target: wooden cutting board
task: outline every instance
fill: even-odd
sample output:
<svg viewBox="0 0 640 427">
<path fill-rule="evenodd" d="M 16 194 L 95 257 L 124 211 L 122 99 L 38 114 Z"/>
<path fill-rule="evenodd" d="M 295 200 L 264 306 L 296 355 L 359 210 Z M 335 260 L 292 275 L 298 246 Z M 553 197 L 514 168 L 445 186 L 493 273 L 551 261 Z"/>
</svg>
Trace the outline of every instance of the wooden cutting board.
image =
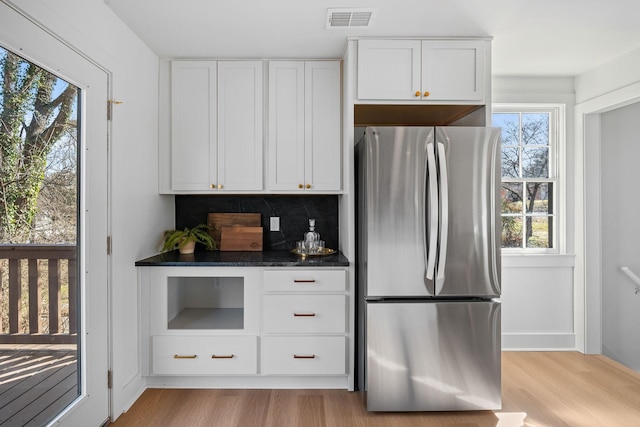
<svg viewBox="0 0 640 427">
<path fill-rule="evenodd" d="M 207 223 L 211 230 L 209 233 L 213 238 L 218 248 L 220 248 L 221 240 L 221 232 L 223 227 L 243 226 L 244 227 L 261 227 L 261 213 L 209 213 Z"/>
<path fill-rule="evenodd" d="M 221 238 L 220 251 L 262 251 L 263 245 L 263 227 L 253 227 L 233 226 L 231 227 L 223 227 L 221 231 Z"/>
</svg>

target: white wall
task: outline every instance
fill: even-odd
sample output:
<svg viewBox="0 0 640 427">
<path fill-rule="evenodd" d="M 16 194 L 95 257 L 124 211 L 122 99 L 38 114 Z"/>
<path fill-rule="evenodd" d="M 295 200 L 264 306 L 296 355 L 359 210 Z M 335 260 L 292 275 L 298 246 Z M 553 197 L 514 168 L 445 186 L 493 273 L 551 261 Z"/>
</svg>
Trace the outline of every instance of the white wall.
<svg viewBox="0 0 640 427">
<path fill-rule="evenodd" d="M 574 203 L 573 196 L 574 180 L 573 159 L 573 108 L 575 101 L 573 78 L 514 78 L 502 77 L 493 79 L 492 94 L 494 104 L 507 103 L 531 103 L 564 104 L 566 108 L 566 149 L 562 167 L 565 178 L 565 200 L 559 204 L 560 210 L 564 209 L 566 239 L 563 245 L 563 253 L 558 255 L 502 255 L 502 327 L 503 349 L 508 350 L 520 349 L 524 350 L 543 349 L 541 350 L 575 349 L 573 272 L 574 258 Z"/>
<path fill-rule="evenodd" d="M 111 133 L 111 225 L 112 246 L 111 269 L 111 301 L 113 392 L 113 411 L 115 418 L 133 403 L 144 386 L 139 371 L 138 302 L 136 260 L 156 253 L 158 240 L 163 230 L 174 226 L 173 197 L 157 196 L 158 84 L 158 57 L 121 22 L 101 0 L 16 0 L 12 2 L 55 34 L 110 73 L 112 98 L 123 103 L 114 106 Z"/>
<path fill-rule="evenodd" d="M 601 142 L 601 117 L 603 113 L 627 106 L 640 101 L 640 48 L 588 72 L 576 77 L 576 92 L 575 123 L 576 141 L 575 145 L 576 201 L 576 230 L 581 230 L 576 236 L 576 266 L 575 270 L 576 292 L 576 321 L 578 348 L 586 353 L 600 353 L 602 349 L 602 340 L 601 327 L 604 322 L 602 315 L 602 266 L 603 258 L 601 225 L 602 197 L 607 190 L 601 188 L 602 181 L 601 170 L 601 151 L 606 148 Z"/>
<path fill-rule="evenodd" d="M 640 48 L 576 77 L 575 81 L 576 95 L 576 103 L 579 104 L 600 97 L 604 94 L 612 92 L 638 82 L 638 70 L 640 70 Z"/>
<path fill-rule="evenodd" d="M 640 274 L 640 223 L 637 216 L 640 211 L 640 198 L 638 198 L 638 182 L 640 182 L 640 170 L 637 163 L 640 158 L 640 141 L 637 130 L 637 124 L 640 119 L 640 102 L 601 115 L 601 126 L 602 218 L 602 353 L 640 372 L 640 335 L 637 330 L 640 325 L 640 294 L 634 294 L 635 284 L 619 270 L 621 266 L 627 266 L 637 274 Z"/>
</svg>

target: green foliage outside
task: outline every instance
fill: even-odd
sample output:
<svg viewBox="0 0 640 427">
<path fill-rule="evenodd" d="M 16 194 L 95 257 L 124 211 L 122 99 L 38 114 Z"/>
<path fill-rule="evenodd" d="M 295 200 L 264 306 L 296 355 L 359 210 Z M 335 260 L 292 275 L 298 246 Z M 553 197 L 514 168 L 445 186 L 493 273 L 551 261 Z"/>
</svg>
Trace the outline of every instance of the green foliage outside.
<svg viewBox="0 0 640 427">
<path fill-rule="evenodd" d="M 0 47 L 0 244 L 76 244 L 77 235 L 77 88 L 43 69 Z M 7 260 L 0 260 L 0 333 L 8 333 L 8 290 L 9 272 Z M 47 278 L 48 264 L 46 260 L 39 261 L 40 327 L 42 333 L 48 333 L 48 293 Z M 64 260 L 60 266 L 60 279 L 62 331 L 68 330 L 68 264 Z M 21 332 L 28 333 L 28 270 L 26 261 L 22 261 L 20 272 L 22 288 L 21 309 Z"/>
</svg>

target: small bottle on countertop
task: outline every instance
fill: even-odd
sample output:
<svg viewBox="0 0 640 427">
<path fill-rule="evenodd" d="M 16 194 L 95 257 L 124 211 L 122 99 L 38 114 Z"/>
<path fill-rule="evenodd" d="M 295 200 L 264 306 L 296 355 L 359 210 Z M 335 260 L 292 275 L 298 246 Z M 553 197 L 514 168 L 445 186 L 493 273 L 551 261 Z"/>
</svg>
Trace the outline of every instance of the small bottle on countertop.
<svg viewBox="0 0 640 427">
<path fill-rule="evenodd" d="M 304 237 L 305 247 L 308 253 L 316 253 L 318 248 L 318 243 L 320 239 L 319 233 L 315 231 L 315 219 L 309 219 L 309 231 L 305 233 Z"/>
</svg>

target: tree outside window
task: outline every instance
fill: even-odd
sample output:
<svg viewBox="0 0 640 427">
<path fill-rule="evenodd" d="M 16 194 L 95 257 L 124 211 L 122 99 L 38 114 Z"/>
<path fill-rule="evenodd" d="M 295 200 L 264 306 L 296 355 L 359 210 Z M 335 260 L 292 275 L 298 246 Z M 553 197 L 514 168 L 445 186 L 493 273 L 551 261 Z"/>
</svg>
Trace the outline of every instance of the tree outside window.
<svg viewBox="0 0 640 427">
<path fill-rule="evenodd" d="M 556 249 L 556 213 L 555 192 L 557 185 L 557 175 L 555 171 L 556 127 L 557 120 L 553 109 L 510 110 L 494 111 L 492 117 L 494 126 L 502 128 L 502 175 L 501 198 L 502 233 L 502 247 L 516 249 Z"/>
</svg>

